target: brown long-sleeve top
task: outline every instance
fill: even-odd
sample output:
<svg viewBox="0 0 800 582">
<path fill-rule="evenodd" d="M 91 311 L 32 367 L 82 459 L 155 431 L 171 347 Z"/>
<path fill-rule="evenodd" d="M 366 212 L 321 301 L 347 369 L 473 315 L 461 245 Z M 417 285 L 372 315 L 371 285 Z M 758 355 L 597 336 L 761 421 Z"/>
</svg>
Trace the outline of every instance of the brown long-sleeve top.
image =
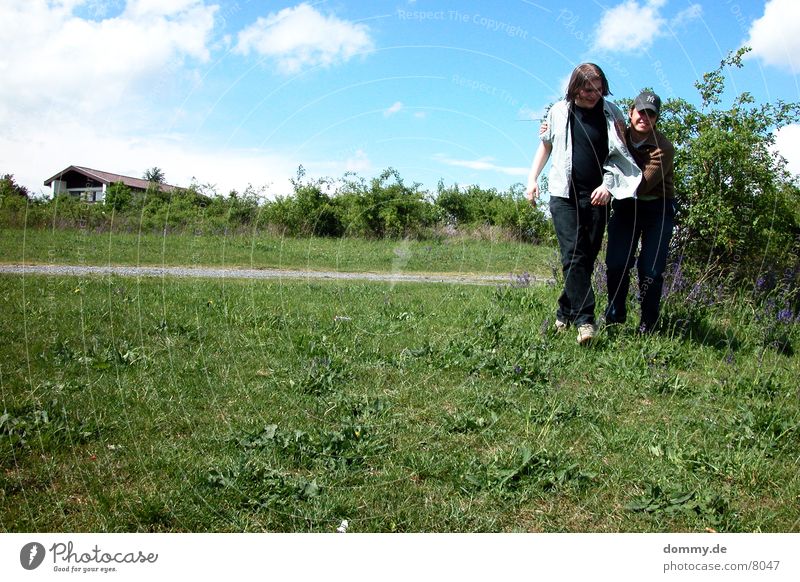
<svg viewBox="0 0 800 582">
<path fill-rule="evenodd" d="M 639 167 L 642 171 L 642 178 L 637 190 L 636 197 L 641 200 L 652 200 L 660 198 L 674 198 L 674 162 L 675 150 L 673 144 L 657 130 L 653 130 L 648 136 L 646 140 L 638 145 L 632 141 L 630 128 L 626 132 L 626 141 L 629 151 Z"/>
</svg>

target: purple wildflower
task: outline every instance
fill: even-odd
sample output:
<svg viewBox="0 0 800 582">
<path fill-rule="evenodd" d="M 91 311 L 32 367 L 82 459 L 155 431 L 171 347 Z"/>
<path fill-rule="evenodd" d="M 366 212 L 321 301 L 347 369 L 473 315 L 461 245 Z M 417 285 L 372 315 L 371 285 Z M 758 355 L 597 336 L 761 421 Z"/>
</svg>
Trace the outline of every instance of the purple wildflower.
<svg viewBox="0 0 800 582">
<path fill-rule="evenodd" d="M 673 294 L 681 291 L 685 289 L 687 285 L 687 282 L 683 274 L 680 258 L 678 261 L 670 265 L 665 272 L 664 280 L 664 287 L 663 296 L 667 297 Z"/>
<path fill-rule="evenodd" d="M 524 288 L 529 287 L 531 283 L 531 275 L 526 271 L 520 275 L 516 275 L 513 273 L 510 274 L 511 278 L 511 287 Z"/>
<path fill-rule="evenodd" d="M 695 283 L 692 288 L 686 300 L 690 303 L 695 303 L 699 301 L 702 295 L 702 291 L 703 291 L 702 287 L 699 283 Z"/>
<path fill-rule="evenodd" d="M 607 281 L 607 274 L 605 264 L 602 262 L 598 262 L 595 269 L 594 274 L 594 285 L 597 293 L 602 294 L 606 294 L 608 286 Z"/>
</svg>

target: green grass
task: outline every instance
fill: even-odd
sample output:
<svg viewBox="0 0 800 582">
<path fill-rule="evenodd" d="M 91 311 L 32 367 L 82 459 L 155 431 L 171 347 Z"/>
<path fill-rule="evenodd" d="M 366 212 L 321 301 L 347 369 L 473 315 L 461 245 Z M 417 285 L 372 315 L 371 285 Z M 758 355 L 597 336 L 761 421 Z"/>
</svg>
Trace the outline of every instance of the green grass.
<svg viewBox="0 0 800 582">
<path fill-rule="evenodd" d="M 800 525 L 798 364 L 791 348 L 800 338 L 790 327 L 780 350 L 765 342 L 753 315 L 742 307 L 710 308 L 701 320 L 687 323 L 681 305 L 665 305 L 666 333 L 641 338 L 631 326 L 603 332 L 592 348 L 577 347 L 573 331 L 555 336 L 550 327 L 557 291 L 549 287 L 487 287 L 378 283 L 312 282 L 0 276 L 1 337 L 0 352 L 0 529 L 11 532 L 32 531 L 300 531 L 331 532 L 346 518 L 352 531 L 505 532 L 799 531 Z"/>
<path fill-rule="evenodd" d="M 490 274 L 528 273 L 542 277 L 551 277 L 555 250 L 519 242 L 471 240 L 467 238 L 448 238 L 426 241 L 398 240 L 369 241 L 364 239 L 286 238 L 262 233 L 221 236 L 210 235 L 101 233 L 77 230 L 1 229 L 0 234 L 0 263 L 96 265 L 156 265 L 333 270 L 347 272 L 404 272 Z"/>
</svg>

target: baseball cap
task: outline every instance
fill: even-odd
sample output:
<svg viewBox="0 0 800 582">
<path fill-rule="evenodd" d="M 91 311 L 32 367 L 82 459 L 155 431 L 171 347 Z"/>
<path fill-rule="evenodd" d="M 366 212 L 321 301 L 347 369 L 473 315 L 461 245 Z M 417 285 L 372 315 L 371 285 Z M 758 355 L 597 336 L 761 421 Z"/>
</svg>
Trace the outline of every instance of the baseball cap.
<svg viewBox="0 0 800 582">
<path fill-rule="evenodd" d="M 660 114 L 661 100 L 659 96 L 652 92 L 648 91 L 643 91 L 634 99 L 634 107 L 637 111 L 648 110 L 654 111 L 657 115 Z"/>
</svg>

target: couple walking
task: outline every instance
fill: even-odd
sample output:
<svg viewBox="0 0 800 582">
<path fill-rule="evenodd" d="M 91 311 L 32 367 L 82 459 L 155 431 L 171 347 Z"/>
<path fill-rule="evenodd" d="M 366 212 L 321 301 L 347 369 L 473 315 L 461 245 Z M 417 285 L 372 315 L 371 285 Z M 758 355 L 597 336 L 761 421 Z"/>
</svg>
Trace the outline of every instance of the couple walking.
<svg viewBox="0 0 800 582">
<path fill-rule="evenodd" d="M 660 98 L 648 90 L 637 96 L 626 118 L 618 107 L 604 98 L 610 94 L 608 82 L 602 70 L 595 64 L 585 62 L 572 72 L 564 99 L 551 107 L 542 126 L 541 141 L 533 160 L 528 182 L 527 197 L 534 206 L 540 193 L 538 179 L 547 161 L 551 161 L 548 181 L 550 196 L 549 206 L 559 246 L 564 282 L 556 314 L 556 331 L 563 331 L 573 324 L 578 330 L 577 342 L 581 344 L 591 341 L 596 334 L 595 299 L 591 279 L 606 227 L 608 231 L 606 262 L 608 281 L 608 302 L 604 316 L 606 323 L 624 323 L 627 316 L 626 301 L 630 283 L 630 270 L 637 261 L 641 310 L 640 331 L 651 332 L 658 320 L 666 259 L 674 223 L 673 178 L 674 147 L 656 128 L 661 106 Z"/>
</svg>

